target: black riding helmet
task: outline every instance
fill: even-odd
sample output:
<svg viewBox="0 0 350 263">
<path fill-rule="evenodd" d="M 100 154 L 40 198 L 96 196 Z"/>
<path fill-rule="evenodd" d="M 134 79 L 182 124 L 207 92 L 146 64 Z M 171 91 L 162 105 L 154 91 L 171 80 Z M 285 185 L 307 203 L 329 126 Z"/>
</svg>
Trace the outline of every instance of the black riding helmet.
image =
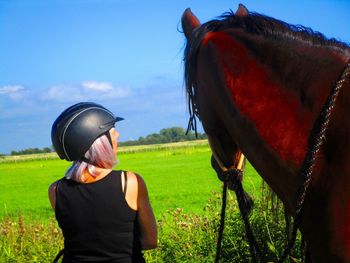
<svg viewBox="0 0 350 263">
<path fill-rule="evenodd" d="M 61 113 L 52 125 L 51 136 L 52 142 L 55 150 L 61 159 L 65 159 L 69 161 L 85 160 L 84 156 L 86 152 L 97 138 L 108 132 L 114 126 L 117 121 L 123 120 L 123 118 L 117 117 L 111 112 L 102 106 L 98 104 L 90 102 L 81 102 L 83 103 L 78 103 L 68 108 Z"/>
</svg>

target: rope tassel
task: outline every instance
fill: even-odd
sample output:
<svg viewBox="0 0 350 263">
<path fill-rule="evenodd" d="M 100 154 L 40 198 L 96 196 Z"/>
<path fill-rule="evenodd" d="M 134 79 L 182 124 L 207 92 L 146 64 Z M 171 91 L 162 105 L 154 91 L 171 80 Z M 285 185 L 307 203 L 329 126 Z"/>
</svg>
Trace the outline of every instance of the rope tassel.
<svg viewBox="0 0 350 263">
<path fill-rule="evenodd" d="M 228 169 L 224 167 L 220 160 L 216 155 L 214 151 L 212 151 L 213 153 L 211 160 L 212 167 L 217 171 L 218 178 L 224 183 L 223 187 L 222 204 L 220 224 L 218 236 L 215 263 L 219 262 L 220 255 L 221 251 L 221 245 L 223 236 L 223 232 L 225 220 L 225 215 L 227 195 L 227 187 L 235 191 L 240 212 L 244 223 L 246 234 L 247 240 L 249 244 L 251 254 L 254 262 L 265 262 L 262 258 L 260 250 L 252 231 L 249 221 L 249 216 L 252 210 L 254 204 L 252 199 L 247 192 L 245 192 L 242 185 L 243 173 L 245 159 L 244 155 L 240 152 L 237 153 L 236 159 L 232 168 Z"/>
</svg>

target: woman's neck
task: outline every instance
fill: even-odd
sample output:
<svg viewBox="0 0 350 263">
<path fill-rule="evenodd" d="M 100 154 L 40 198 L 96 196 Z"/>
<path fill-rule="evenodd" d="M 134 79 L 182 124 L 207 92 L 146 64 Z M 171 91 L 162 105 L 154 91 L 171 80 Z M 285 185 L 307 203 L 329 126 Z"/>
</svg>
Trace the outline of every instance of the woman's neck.
<svg viewBox="0 0 350 263">
<path fill-rule="evenodd" d="M 109 174 L 112 170 L 113 169 L 108 169 L 96 167 L 96 174 L 98 175 L 94 175 L 90 174 L 88 170 L 85 170 L 84 175 L 84 183 L 90 183 L 95 182 L 103 178 Z"/>
</svg>

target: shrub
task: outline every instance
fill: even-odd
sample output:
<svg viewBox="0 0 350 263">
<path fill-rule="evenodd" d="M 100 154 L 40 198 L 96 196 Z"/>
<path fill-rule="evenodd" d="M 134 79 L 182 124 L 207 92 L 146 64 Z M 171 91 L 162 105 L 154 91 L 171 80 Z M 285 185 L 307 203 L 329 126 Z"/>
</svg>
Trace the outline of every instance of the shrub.
<svg viewBox="0 0 350 263">
<path fill-rule="evenodd" d="M 157 249 L 146 252 L 146 259 L 150 262 L 214 262 L 216 250 L 216 245 L 220 220 L 221 198 L 220 194 L 214 193 L 212 198 L 208 202 L 202 215 L 186 214 L 180 208 L 168 211 L 158 223 L 159 227 L 159 243 Z M 285 246 L 286 238 L 285 224 L 283 207 L 280 202 L 271 209 L 271 203 L 258 200 L 255 204 L 250 220 L 253 231 L 266 260 L 270 262 L 275 261 L 282 255 Z M 246 240 L 244 225 L 239 212 L 238 206 L 233 193 L 231 191 L 228 195 L 224 234 L 221 252 L 220 262 L 227 262 L 244 263 L 252 261 L 248 244 Z M 285 262 L 300 262 L 301 254 L 301 247 L 300 236 L 298 235 L 295 248 L 292 252 L 292 256 Z"/>
<path fill-rule="evenodd" d="M 39 223 L 24 223 L 22 216 L 19 213 L 18 220 L 15 220 L 8 218 L 0 222 L 0 262 L 52 262 L 52 261 L 58 252 L 63 246 L 63 241 L 61 236 L 61 232 L 57 227 L 57 225 L 53 218 L 47 225 Z"/>
</svg>

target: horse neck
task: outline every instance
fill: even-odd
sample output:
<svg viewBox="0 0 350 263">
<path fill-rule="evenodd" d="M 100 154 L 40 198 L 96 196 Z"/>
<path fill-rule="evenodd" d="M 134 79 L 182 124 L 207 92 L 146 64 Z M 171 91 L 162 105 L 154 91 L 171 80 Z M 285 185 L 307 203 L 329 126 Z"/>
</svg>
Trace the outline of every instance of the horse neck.
<svg viewBox="0 0 350 263">
<path fill-rule="evenodd" d="M 227 118 L 235 117 L 234 124 L 230 129 L 233 137 L 256 169 L 264 179 L 286 204 L 293 211 L 297 189 L 301 182 L 298 173 L 309 147 L 309 139 L 312 135 L 313 126 L 330 91 L 344 67 L 344 58 L 332 49 L 319 46 L 303 45 L 291 41 L 284 43 L 277 43 L 269 39 L 236 31 L 230 35 L 218 32 L 209 34 L 204 38 L 203 45 L 205 46 L 210 42 L 210 46 L 218 57 L 213 60 L 217 62 L 217 68 L 221 68 L 223 85 L 227 88 L 233 101 L 233 107 Z"/>
<path fill-rule="evenodd" d="M 282 88 L 295 92 L 299 98 L 301 105 L 312 107 L 315 102 L 313 100 L 318 93 L 323 92 L 324 96 L 329 93 L 330 83 L 334 83 L 344 68 L 344 64 L 350 59 L 350 49 L 341 49 L 331 42 L 323 45 L 319 44 L 313 44 L 309 39 L 308 41 L 297 38 L 290 37 L 278 38 L 248 34 L 238 30 L 231 30 L 231 36 L 245 46 L 247 51 L 256 61 L 256 63 L 261 65 L 266 69 L 266 73 L 271 81 L 275 81 Z"/>
</svg>

